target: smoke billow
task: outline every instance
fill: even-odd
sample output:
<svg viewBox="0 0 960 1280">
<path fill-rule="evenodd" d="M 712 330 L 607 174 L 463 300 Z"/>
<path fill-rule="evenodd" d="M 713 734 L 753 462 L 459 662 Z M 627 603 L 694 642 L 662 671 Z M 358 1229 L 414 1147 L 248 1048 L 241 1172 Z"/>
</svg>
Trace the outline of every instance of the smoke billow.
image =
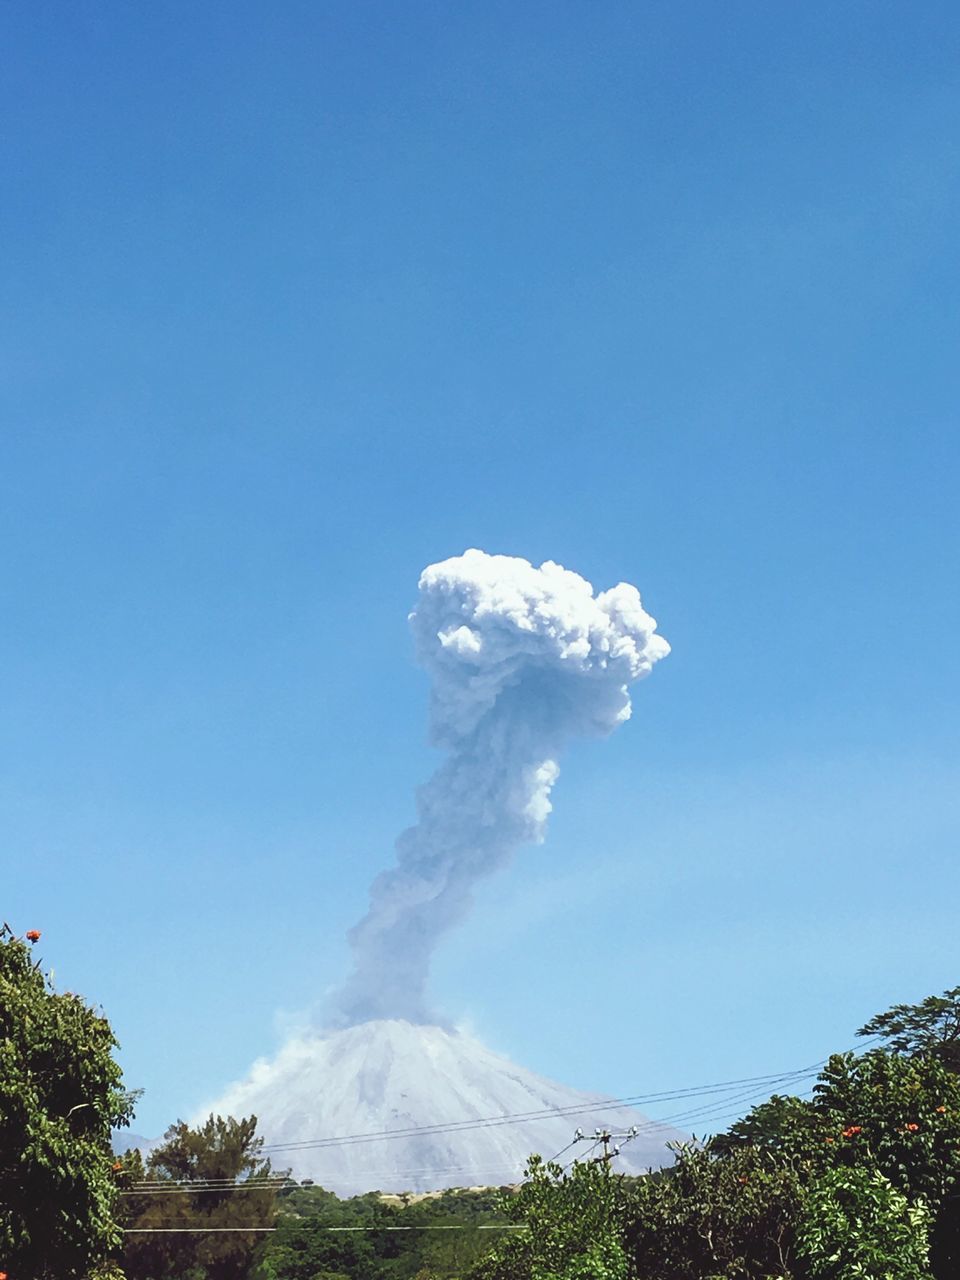
<svg viewBox="0 0 960 1280">
<path fill-rule="evenodd" d="M 607 735 L 631 715 L 628 684 L 649 674 L 653 664 L 670 652 L 634 587 L 624 583 L 596 595 L 588 581 L 550 561 L 536 568 L 523 559 L 472 551 L 426 568 L 420 579 L 418 603 L 410 616 L 418 660 L 431 676 L 430 738 L 448 757 L 417 795 L 418 822 L 396 840 L 396 866 L 380 874 L 372 884 L 369 913 L 349 932 L 355 968 L 336 1000 L 336 1021 L 344 1026 L 376 1018 L 429 1019 L 424 1000 L 430 957 L 439 937 L 468 912 L 474 883 L 503 865 L 519 845 L 543 840 L 561 749 L 571 737 Z"/>
</svg>

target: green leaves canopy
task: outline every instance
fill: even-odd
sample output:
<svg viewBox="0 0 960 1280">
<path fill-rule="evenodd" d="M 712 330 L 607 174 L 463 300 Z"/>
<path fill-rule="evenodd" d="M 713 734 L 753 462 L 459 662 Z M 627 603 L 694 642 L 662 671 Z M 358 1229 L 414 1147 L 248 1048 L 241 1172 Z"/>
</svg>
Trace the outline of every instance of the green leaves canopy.
<svg viewBox="0 0 960 1280">
<path fill-rule="evenodd" d="M 111 1129 L 129 1123 L 133 1098 L 123 1090 L 121 1072 L 112 1055 L 117 1045 L 107 1021 L 75 994 L 57 994 L 32 958 L 32 948 L 5 925 L 0 930 L 0 1267 L 14 1280 L 71 1280 L 84 1274 L 91 1263 L 119 1242 L 115 1221 L 116 1183 L 111 1146 Z"/>
<path fill-rule="evenodd" d="M 137 1230 L 126 1236 L 123 1258 L 124 1271 L 133 1280 L 243 1280 L 252 1270 L 265 1238 L 255 1230 L 247 1232 L 239 1228 L 262 1228 L 274 1225 L 277 1195 L 269 1161 L 261 1157 L 262 1140 L 256 1136 L 256 1116 L 239 1120 L 211 1115 L 205 1123 L 193 1128 L 180 1120 L 166 1131 L 163 1144 L 151 1153 L 145 1171 L 137 1151 L 124 1160 L 124 1179 L 136 1192 L 125 1196 L 125 1224 Z"/>
<path fill-rule="evenodd" d="M 605 1161 L 574 1164 L 569 1173 L 535 1155 L 529 1162 L 527 1178 L 517 1194 L 506 1197 L 503 1206 L 510 1216 L 527 1228 L 503 1242 L 470 1273 L 474 1280 L 627 1280 L 629 1272 L 623 1232 L 625 1209 L 622 1179 L 611 1173 Z"/>
</svg>

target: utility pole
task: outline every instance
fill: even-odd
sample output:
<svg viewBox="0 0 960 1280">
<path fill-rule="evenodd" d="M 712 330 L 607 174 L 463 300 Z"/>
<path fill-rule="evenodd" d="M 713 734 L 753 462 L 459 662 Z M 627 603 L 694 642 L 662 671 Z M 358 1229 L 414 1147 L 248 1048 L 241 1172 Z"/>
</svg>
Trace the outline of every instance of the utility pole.
<svg viewBox="0 0 960 1280">
<path fill-rule="evenodd" d="M 614 1133 L 608 1130 L 596 1128 L 592 1136 L 594 1148 L 601 1143 L 603 1147 L 602 1154 L 592 1157 L 592 1162 L 607 1165 L 620 1153 L 622 1146 L 636 1137 L 640 1131 L 635 1125 L 627 1131 L 620 1133 Z M 587 1141 L 588 1137 L 579 1127 L 574 1134 L 574 1142 Z"/>
</svg>

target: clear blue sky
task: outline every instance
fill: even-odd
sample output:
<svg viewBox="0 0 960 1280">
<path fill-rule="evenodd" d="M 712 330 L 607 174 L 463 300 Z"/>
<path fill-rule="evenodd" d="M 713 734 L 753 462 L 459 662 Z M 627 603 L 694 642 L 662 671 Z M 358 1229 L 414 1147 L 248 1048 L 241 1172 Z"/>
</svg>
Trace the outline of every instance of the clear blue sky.
<svg viewBox="0 0 960 1280">
<path fill-rule="evenodd" d="M 38 927 L 58 984 L 101 1002 L 116 1027 L 129 1083 L 146 1089 L 135 1128 L 154 1134 L 238 1076 L 346 971 L 344 938 L 430 770 L 424 677 L 413 666 L 405 619 L 422 566 L 471 547 L 563 562 L 600 586 L 635 581 L 675 652 L 637 692 L 635 719 L 610 741 L 582 745 L 564 761 L 549 838 L 481 893 L 474 915 L 436 957 L 437 999 L 522 1064 L 578 1086 L 625 1094 L 802 1065 L 840 1046 L 873 1011 L 960 982 L 958 827 L 958 255 L 960 15 L 950 3 L 425 3 L 103 3 L 6 4 L 2 25 L 0 605 L 2 912 L 19 930 Z"/>
</svg>

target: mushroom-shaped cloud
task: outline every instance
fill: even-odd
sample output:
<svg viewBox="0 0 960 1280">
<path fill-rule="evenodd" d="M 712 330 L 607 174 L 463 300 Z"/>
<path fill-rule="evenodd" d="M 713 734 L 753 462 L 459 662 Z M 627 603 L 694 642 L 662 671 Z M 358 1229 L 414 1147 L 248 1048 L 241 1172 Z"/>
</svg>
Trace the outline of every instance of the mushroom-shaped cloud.
<svg viewBox="0 0 960 1280">
<path fill-rule="evenodd" d="M 520 844 L 542 841 L 561 749 L 574 736 L 606 736 L 631 715 L 630 684 L 646 675 L 670 651 L 634 587 L 623 583 L 595 595 L 590 582 L 550 561 L 537 568 L 524 559 L 473 551 L 428 567 L 420 577 L 418 602 L 410 617 L 418 659 L 431 677 L 430 739 L 449 754 L 435 774 L 417 793 L 418 823 L 398 837 L 396 866 L 380 874 L 372 885 L 369 911 L 350 933 L 355 968 L 336 1001 L 336 1021 L 349 1024 L 381 1016 L 426 1020 L 424 997 L 430 959 L 438 938 L 468 911 L 474 883 L 503 865 Z"/>
</svg>

